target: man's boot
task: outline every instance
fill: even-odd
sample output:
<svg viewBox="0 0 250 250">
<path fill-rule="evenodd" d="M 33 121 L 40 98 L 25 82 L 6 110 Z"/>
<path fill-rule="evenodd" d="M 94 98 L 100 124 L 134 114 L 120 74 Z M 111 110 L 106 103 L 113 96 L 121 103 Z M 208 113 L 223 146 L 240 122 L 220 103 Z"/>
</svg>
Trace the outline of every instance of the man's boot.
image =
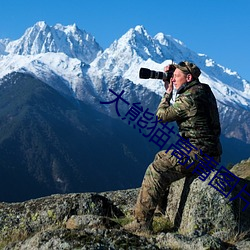
<svg viewBox="0 0 250 250">
<path fill-rule="evenodd" d="M 139 219 L 134 219 L 132 222 L 124 226 L 124 229 L 130 232 L 144 233 L 151 234 L 153 230 L 152 227 L 152 220 L 148 221 L 145 220 L 141 221 L 137 220 Z"/>
</svg>

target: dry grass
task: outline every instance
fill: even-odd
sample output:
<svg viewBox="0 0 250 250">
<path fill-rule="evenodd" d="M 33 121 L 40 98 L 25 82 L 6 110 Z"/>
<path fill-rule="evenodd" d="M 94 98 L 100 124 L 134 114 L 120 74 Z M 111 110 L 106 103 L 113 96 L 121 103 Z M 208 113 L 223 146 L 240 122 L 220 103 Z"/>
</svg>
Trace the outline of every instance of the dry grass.
<svg viewBox="0 0 250 250">
<path fill-rule="evenodd" d="M 226 243 L 234 245 L 235 244 L 240 241 L 248 239 L 250 239 L 250 231 L 246 231 L 246 232 L 237 233 L 231 237 L 227 242 L 226 240 Z"/>
</svg>

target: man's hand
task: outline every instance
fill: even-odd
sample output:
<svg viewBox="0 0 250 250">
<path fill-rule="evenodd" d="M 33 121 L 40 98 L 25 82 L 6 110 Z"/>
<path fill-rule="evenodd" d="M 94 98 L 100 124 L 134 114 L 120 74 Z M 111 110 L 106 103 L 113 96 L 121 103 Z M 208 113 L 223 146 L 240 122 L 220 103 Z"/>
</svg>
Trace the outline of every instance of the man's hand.
<svg viewBox="0 0 250 250">
<path fill-rule="evenodd" d="M 168 80 L 162 80 L 164 81 L 164 85 L 166 90 L 166 93 L 170 94 L 173 90 L 173 85 L 172 78 L 170 78 L 170 82 L 166 81 Z M 164 72 L 168 72 L 170 68 L 170 65 L 164 67 Z"/>
</svg>

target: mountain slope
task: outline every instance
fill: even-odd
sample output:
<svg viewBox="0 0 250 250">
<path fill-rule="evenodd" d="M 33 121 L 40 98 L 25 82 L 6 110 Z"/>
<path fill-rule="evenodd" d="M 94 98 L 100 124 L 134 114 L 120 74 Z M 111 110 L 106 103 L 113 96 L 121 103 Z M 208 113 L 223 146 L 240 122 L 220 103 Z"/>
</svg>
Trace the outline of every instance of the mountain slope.
<svg viewBox="0 0 250 250">
<path fill-rule="evenodd" d="M 0 166 L 1 170 L 0 181 L 1 192 L 0 201 L 15 201 L 38 197 L 53 193 L 113 190 L 111 189 L 134 187 L 140 184 L 145 168 L 154 155 L 154 151 L 141 135 L 120 121 L 114 120 L 73 99 L 63 96 L 46 84 L 27 74 L 13 73 L 2 80 L 0 87 Z"/>
</svg>

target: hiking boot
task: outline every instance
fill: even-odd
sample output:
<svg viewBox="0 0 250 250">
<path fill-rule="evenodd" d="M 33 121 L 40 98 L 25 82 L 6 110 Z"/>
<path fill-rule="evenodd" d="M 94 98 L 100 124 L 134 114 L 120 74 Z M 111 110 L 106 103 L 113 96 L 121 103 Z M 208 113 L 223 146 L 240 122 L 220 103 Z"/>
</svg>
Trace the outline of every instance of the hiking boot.
<svg viewBox="0 0 250 250">
<path fill-rule="evenodd" d="M 124 229 L 131 232 L 138 232 L 147 233 L 151 234 L 153 230 L 152 231 L 152 227 L 151 223 L 143 221 L 144 222 L 140 222 L 137 220 L 135 220 L 130 223 L 124 226 Z"/>
</svg>

